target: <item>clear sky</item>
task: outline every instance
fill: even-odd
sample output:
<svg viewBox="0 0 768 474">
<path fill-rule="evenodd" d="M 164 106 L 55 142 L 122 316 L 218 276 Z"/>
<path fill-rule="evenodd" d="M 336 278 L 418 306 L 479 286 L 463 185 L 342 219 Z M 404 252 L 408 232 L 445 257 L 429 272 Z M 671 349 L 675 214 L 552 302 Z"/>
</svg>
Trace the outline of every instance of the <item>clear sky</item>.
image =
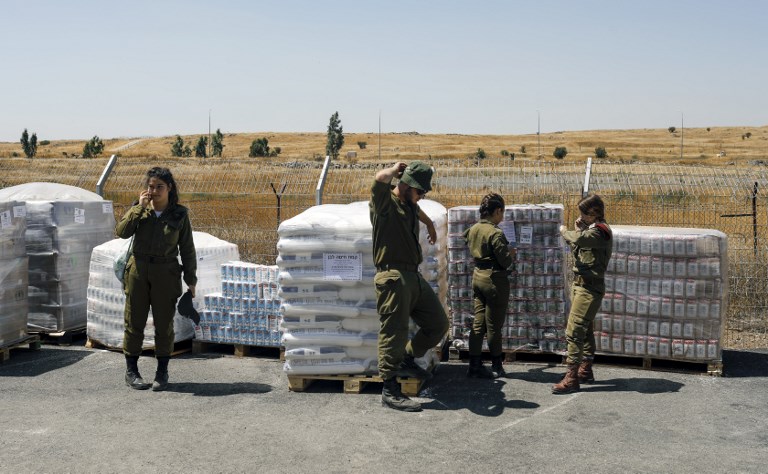
<svg viewBox="0 0 768 474">
<path fill-rule="evenodd" d="M 0 0 L 0 59 L 0 141 L 18 141 L 24 127 L 43 140 L 130 137 L 207 133 L 210 110 L 212 128 L 227 133 L 258 132 L 325 132 L 331 115 L 338 110 L 345 132 L 377 132 L 393 132 L 489 134 L 535 134 L 539 114 L 542 133 L 572 130 L 652 128 L 687 127 L 768 125 L 768 2 L 761 0 L 634 0 L 427 1 L 157 0 Z"/>
</svg>

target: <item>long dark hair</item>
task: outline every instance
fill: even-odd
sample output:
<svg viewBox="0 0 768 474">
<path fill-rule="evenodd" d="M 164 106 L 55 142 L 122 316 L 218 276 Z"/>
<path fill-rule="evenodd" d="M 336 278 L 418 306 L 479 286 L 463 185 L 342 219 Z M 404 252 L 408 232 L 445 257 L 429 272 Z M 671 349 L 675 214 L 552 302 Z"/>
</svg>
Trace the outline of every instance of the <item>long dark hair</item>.
<svg viewBox="0 0 768 474">
<path fill-rule="evenodd" d="M 169 185 L 169 206 L 176 206 L 179 202 L 179 194 L 178 187 L 170 170 L 164 167 L 153 167 L 147 171 L 145 182 L 145 186 L 147 186 L 151 178 L 159 179 Z"/>
<path fill-rule="evenodd" d="M 492 215 L 495 210 L 499 208 L 504 209 L 506 205 L 502 196 L 496 193 L 489 193 L 483 197 L 479 210 L 480 212 L 481 218 L 486 218 Z"/>
<path fill-rule="evenodd" d="M 589 194 L 578 202 L 578 207 L 581 212 L 585 214 L 593 213 L 597 218 L 598 221 L 605 221 L 605 206 L 601 197 L 596 194 Z"/>
</svg>

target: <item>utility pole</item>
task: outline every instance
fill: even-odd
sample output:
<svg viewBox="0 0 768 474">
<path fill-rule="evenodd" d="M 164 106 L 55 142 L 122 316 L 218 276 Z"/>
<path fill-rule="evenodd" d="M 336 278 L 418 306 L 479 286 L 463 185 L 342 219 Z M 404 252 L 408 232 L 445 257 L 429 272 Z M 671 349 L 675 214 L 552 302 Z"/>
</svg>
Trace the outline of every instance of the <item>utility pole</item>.
<svg viewBox="0 0 768 474">
<path fill-rule="evenodd" d="M 684 144 L 683 140 L 684 134 L 684 116 L 682 111 L 681 114 L 681 153 L 680 157 L 681 161 L 683 158 L 683 148 Z"/>
<path fill-rule="evenodd" d="M 540 133 L 540 113 L 537 109 L 537 129 L 538 149 L 538 158 L 540 159 L 542 155 L 541 154 Z"/>
<path fill-rule="evenodd" d="M 211 109 L 209 109 L 208 132 L 208 151 L 207 155 L 211 157 Z"/>
<path fill-rule="evenodd" d="M 381 110 L 379 110 L 378 127 L 378 157 L 380 163 L 381 161 Z"/>
</svg>

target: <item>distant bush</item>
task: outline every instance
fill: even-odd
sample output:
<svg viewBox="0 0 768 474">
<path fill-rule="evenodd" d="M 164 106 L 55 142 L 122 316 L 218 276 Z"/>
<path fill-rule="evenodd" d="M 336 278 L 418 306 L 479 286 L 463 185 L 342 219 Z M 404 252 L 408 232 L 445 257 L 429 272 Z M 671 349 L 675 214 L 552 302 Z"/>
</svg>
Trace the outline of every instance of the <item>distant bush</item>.
<svg viewBox="0 0 768 474">
<path fill-rule="evenodd" d="M 523 155 L 527 154 L 526 153 L 526 149 L 525 145 L 521 145 L 520 148 L 520 153 Z"/>
<path fill-rule="evenodd" d="M 710 132 L 710 127 L 708 127 L 706 128 L 707 132 Z"/>
<path fill-rule="evenodd" d="M 366 149 L 367 145 L 367 142 L 363 141 L 358 141 L 357 143 L 360 149 Z"/>
<path fill-rule="evenodd" d="M 501 150 L 500 155 L 501 153 L 501 156 L 505 157 L 509 156 L 509 151 L 507 150 Z"/>
<path fill-rule="evenodd" d="M 207 153 L 208 137 L 204 136 L 201 136 L 196 144 L 194 152 L 196 157 L 207 158 Z"/>
<path fill-rule="evenodd" d="M 553 153 L 553 155 L 556 159 L 560 159 L 561 160 L 565 158 L 568 153 L 567 148 L 565 147 L 556 147 Z"/>
<path fill-rule="evenodd" d="M 475 152 L 475 157 L 478 159 L 484 159 L 487 157 L 486 153 L 482 148 L 478 148 L 476 154 Z"/>
<path fill-rule="evenodd" d="M 608 154 L 604 147 L 600 146 L 595 148 L 595 154 L 596 158 L 602 159 L 607 158 Z"/>
<path fill-rule="evenodd" d="M 50 141 L 48 140 L 43 140 L 39 142 L 39 145 L 46 146 L 46 145 L 50 145 Z"/>
<path fill-rule="evenodd" d="M 265 137 L 260 139 L 256 139 L 252 142 L 249 153 L 249 157 L 273 157 L 279 155 L 281 151 L 281 147 L 275 147 L 275 150 L 270 150 L 268 143 L 268 139 Z"/>
<path fill-rule="evenodd" d="M 676 131 L 676 127 L 672 126 L 671 125 L 668 129 L 669 134 L 670 133 L 674 133 Z"/>
<path fill-rule="evenodd" d="M 95 158 L 103 152 L 104 146 L 103 141 L 97 136 L 95 136 L 85 144 L 83 150 L 82 158 Z"/>
</svg>

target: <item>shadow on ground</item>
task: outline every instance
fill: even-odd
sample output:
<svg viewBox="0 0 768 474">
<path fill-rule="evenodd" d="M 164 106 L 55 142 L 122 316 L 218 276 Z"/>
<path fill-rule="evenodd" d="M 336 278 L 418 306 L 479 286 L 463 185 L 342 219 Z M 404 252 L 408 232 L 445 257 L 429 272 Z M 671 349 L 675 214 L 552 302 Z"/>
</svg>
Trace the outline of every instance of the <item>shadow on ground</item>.
<svg viewBox="0 0 768 474">
<path fill-rule="evenodd" d="M 477 415 L 493 417 L 500 416 L 507 409 L 534 410 L 540 406 L 538 403 L 519 399 L 507 399 L 503 390 L 506 384 L 510 382 L 509 378 L 489 379 L 466 378 L 467 366 L 462 364 L 443 364 L 439 368 L 435 377 L 421 392 L 419 396 L 432 399 L 433 400 L 421 404 L 425 410 L 468 410 Z"/>
<path fill-rule="evenodd" d="M 722 355 L 724 376 L 729 377 L 768 377 L 768 350 L 758 351 L 746 351 L 724 350 Z"/>
<path fill-rule="evenodd" d="M 0 366 L 0 377 L 33 377 L 63 368 L 75 364 L 92 354 L 90 352 L 51 348 L 46 347 L 45 350 L 22 348 L 16 348 L 12 349 L 10 359 Z"/>
<path fill-rule="evenodd" d="M 228 396 L 242 394 L 263 394 L 272 391 L 273 387 L 267 384 L 244 382 L 237 382 L 233 383 L 169 383 L 166 391 L 171 392 L 191 394 L 195 396 L 210 397 Z"/>
</svg>

